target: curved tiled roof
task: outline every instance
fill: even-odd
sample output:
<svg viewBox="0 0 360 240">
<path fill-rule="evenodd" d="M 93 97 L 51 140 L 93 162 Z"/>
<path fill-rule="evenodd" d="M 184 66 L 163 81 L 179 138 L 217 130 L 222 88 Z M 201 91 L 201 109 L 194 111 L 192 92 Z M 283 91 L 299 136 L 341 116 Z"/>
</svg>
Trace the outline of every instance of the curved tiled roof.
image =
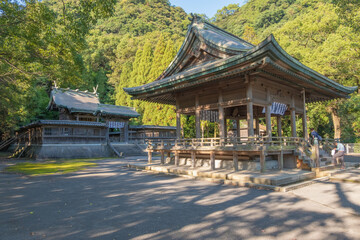
<svg viewBox="0 0 360 240">
<path fill-rule="evenodd" d="M 177 54 L 167 68 L 156 80 L 159 80 L 167 77 L 181 70 L 179 70 L 184 59 L 190 52 L 196 38 L 213 50 L 224 53 L 225 55 L 229 56 L 243 53 L 253 48 L 254 45 L 234 35 L 219 28 L 204 20 L 201 17 L 194 15 L 191 24 L 189 25 L 187 33 L 184 41 L 180 49 Z"/>
<path fill-rule="evenodd" d="M 152 82 L 141 86 L 130 88 L 124 88 L 124 90 L 135 98 L 149 100 L 152 94 L 159 95 L 170 92 L 174 92 L 180 89 L 204 83 L 204 82 L 217 80 L 222 77 L 227 76 L 234 75 L 247 70 L 252 67 L 257 67 L 269 65 L 297 79 L 297 86 L 310 86 L 316 91 L 321 91 L 332 96 L 331 98 L 341 97 L 345 97 L 349 94 L 355 91 L 358 87 L 347 87 L 340 84 L 315 71 L 304 65 L 283 50 L 272 35 L 271 35 L 257 46 L 245 52 L 233 56 L 218 60 L 201 64 L 188 70 L 171 75 L 163 79 Z M 174 100 L 162 103 L 174 104 Z M 248 67 L 240 67 L 246 64 L 248 64 Z M 146 94 L 146 99 L 141 95 Z M 277 64 L 280 62 L 284 63 L 281 65 Z M 227 69 L 232 69 L 231 71 Z"/>
<path fill-rule="evenodd" d="M 51 93 L 48 109 L 59 108 L 63 108 L 67 109 L 71 113 L 87 113 L 95 115 L 101 115 L 120 116 L 130 118 L 141 116 L 135 110 L 135 109 L 130 107 L 113 105 L 105 104 L 101 104 L 97 94 L 84 91 L 74 90 L 68 89 L 54 88 Z"/>
<path fill-rule="evenodd" d="M 26 128 L 43 125 L 59 125 L 64 126 L 62 125 L 69 126 L 82 126 L 101 127 L 107 127 L 105 123 L 95 122 L 80 121 L 68 120 L 40 120 L 33 122 L 21 128 Z"/>
</svg>

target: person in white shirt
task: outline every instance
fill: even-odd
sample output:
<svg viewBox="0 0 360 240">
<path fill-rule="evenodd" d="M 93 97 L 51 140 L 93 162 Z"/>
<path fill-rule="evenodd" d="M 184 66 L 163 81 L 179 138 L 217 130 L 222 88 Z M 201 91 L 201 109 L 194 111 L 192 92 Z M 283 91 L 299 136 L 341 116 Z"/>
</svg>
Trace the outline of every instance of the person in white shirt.
<svg viewBox="0 0 360 240">
<path fill-rule="evenodd" d="M 341 168 L 343 169 L 345 168 L 344 157 L 345 148 L 343 144 L 335 142 L 335 144 L 336 148 L 333 148 L 337 151 L 333 156 L 333 164 L 336 165 L 336 158 L 341 157 L 340 160 L 341 158 Z"/>
</svg>

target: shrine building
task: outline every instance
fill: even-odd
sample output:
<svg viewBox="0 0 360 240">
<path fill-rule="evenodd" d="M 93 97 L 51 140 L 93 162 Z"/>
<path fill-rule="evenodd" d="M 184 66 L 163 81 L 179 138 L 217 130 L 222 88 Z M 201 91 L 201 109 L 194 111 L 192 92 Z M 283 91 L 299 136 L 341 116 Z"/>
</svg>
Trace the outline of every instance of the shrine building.
<svg viewBox="0 0 360 240">
<path fill-rule="evenodd" d="M 188 157 L 192 159 L 193 167 L 197 166 L 197 159 L 204 158 L 210 159 L 211 169 L 215 169 L 215 159 L 228 159 L 233 160 L 234 168 L 238 170 L 238 159 L 245 159 L 250 161 L 260 157 L 260 163 L 262 172 L 266 169 L 266 159 L 272 156 L 277 160 L 279 170 L 285 167 L 294 168 L 299 155 L 305 155 L 304 150 L 299 154 L 300 146 L 304 146 L 308 137 L 308 133 L 306 117 L 306 103 L 318 102 L 341 98 L 348 98 L 358 87 L 346 87 L 328 78 L 304 65 L 283 50 L 272 35 L 256 46 L 213 25 L 198 16 L 194 15 L 181 48 L 166 70 L 153 82 L 140 86 L 124 89 L 132 98 L 151 102 L 176 106 L 176 132 L 177 140 L 172 142 L 150 143 L 149 152 L 160 152 L 164 163 L 164 154 L 174 154 L 177 166 L 181 157 Z M 195 115 L 196 139 L 182 139 L 180 114 Z M 201 120 L 217 121 L 219 125 L 219 138 L 213 139 L 201 139 Z M 232 119 L 236 124 L 238 130 L 235 138 L 230 139 L 227 135 L 226 119 Z M 286 116 L 290 116 L 291 122 L 291 137 L 282 137 L 282 120 Z M 247 137 L 241 137 L 239 120 L 247 120 Z M 264 118 L 266 127 L 265 136 L 259 137 L 259 118 Z M 297 136 L 296 127 L 296 116 L 303 118 L 301 137 Z M 277 126 L 277 131 L 273 131 L 271 124 L 272 117 L 276 118 Z"/>
</svg>

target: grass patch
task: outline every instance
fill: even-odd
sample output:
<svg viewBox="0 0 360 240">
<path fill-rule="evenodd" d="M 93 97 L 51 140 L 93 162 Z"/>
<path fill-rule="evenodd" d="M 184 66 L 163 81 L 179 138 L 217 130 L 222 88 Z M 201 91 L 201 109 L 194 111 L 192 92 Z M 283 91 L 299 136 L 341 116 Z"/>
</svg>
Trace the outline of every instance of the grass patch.
<svg viewBox="0 0 360 240">
<path fill-rule="evenodd" d="M 19 163 L 12 166 L 5 168 L 5 171 L 13 173 L 19 173 L 32 176 L 41 175 L 46 175 L 60 173 L 62 174 L 65 173 L 75 172 L 89 167 L 93 167 L 98 165 L 92 161 L 98 160 L 96 159 L 87 160 L 81 159 L 72 159 L 68 160 L 54 160 L 38 163 Z"/>
</svg>

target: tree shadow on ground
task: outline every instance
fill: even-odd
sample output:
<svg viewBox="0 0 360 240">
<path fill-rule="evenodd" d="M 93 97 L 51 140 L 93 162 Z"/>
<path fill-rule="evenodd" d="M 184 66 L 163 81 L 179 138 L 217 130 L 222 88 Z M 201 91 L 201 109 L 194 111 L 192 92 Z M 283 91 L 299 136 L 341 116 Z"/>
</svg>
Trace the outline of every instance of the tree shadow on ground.
<svg viewBox="0 0 360 240">
<path fill-rule="evenodd" d="M 100 167 L 73 174 L 27 178 L 14 177 L 8 184 L 0 182 L 0 192 L 4 193 L 4 197 L 0 199 L 0 214 L 4 215 L 0 223 L 0 230 L 7 236 L 18 239 L 162 239 L 213 239 L 217 238 L 234 239 L 250 238 L 285 239 L 300 237 L 306 239 L 344 239 L 354 237 L 350 232 L 345 230 L 347 222 L 329 209 L 315 203 L 287 194 L 248 188 L 237 188 L 177 177 L 149 174 L 144 172 L 132 171 L 116 164 L 104 163 Z M 358 218 L 353 224 L 359 224 Z"/>
</svg>

